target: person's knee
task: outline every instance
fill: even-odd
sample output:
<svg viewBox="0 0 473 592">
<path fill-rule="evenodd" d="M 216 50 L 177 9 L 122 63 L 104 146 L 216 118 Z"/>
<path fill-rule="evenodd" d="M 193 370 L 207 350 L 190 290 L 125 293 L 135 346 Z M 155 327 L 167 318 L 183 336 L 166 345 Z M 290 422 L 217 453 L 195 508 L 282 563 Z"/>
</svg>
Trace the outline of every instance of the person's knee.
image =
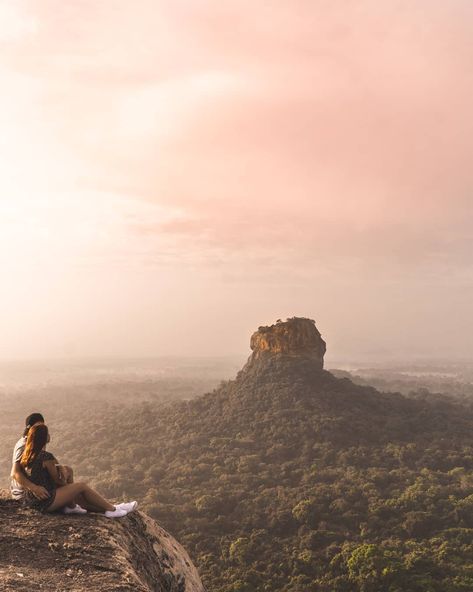
<svg viewBox="0 0 473 592">
<path fill-rule="evenodd" d="M 64 468 L 66 472 L 66 480 L 68 483 L 72 483 L 73 481 L 73 469 L 69 466 L 65 465 Z"/>
</svg>

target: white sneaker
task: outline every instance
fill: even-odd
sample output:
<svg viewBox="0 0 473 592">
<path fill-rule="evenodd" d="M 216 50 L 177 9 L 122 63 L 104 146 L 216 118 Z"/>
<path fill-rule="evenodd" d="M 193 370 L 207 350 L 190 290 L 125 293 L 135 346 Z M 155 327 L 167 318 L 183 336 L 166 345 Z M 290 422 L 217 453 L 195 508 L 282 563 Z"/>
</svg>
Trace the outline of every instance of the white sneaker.
<svg viewBox="0 0 473 592">
<path fill-rule="evenodd" d="M 65 514 L 83 514 L 87 513 L 87 510 L 81 507 L 81 506 L 77 504 L 72 508 L 71 508 L 67 506 L 63 508 L 62 512 Z"/>
<path fill-rule="evenodd" d="M 131 501 L 133 502 L 123 503 L 117 504 L 116 507 L 117 508 L 124 510 L 128 513 L 132 512 L 137 509 L 138 505 L 138 501 Z"/>
<path fill-rule="evenodd" d="M 108 518 L 119 518 L 124 516 L 128 513 L 126 511 L 117 507 L 114 511 L 105 511 L 104 515 Z"/>
</svg>

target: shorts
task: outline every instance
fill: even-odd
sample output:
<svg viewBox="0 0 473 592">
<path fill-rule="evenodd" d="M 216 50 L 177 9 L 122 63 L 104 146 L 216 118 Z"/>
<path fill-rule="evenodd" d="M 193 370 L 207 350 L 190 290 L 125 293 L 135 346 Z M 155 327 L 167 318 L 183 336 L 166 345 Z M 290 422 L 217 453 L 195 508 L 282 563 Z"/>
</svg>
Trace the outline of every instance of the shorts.
<svg viewBox="0 0 473 592">
<path fill-rule="evenodd" d="M 49 491 L 50 496 L 45 499 L 39 499 L 34 496 L 30 491 L 26 491 L 23 500 L 24 505 L 33 509 L 36 509 L 44 514 L 54 501 L 56 496 L 56 489 Z"/>
</svg>

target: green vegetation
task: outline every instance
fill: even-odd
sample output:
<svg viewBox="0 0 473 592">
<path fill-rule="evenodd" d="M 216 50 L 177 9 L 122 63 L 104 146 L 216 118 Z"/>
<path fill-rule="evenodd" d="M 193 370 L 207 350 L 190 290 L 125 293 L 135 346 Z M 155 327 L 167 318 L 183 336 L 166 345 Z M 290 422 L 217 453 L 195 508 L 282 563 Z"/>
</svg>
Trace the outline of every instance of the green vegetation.
<svg viewBox="0 0 473 592">
<path fill-rule="evenodd" d="M 386 394 L 316 370 L 300 359 L 252 370 L 199 398 L 174 403 L 142 402 L 132 409 L 122 404 L 86 403 L 71 400 L 68 408 L 45 409 L 52 432 L 51 450 L 74 467 L 78 476 L 91 482 L 110 498 L 137 497 L 145 510 L 185 546 L 198 567 L 209 592 L 465 592 L 473 590 L 473 415 L 470 409 L 440 397 L 407 398 L 397 393 Z"/>
</svg>

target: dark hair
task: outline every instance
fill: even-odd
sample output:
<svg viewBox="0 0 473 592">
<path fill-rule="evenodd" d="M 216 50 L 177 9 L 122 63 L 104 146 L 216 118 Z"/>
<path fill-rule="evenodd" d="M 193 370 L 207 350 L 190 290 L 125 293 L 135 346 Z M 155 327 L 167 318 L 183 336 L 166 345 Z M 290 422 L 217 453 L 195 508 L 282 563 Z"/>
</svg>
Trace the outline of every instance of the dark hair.
<svg viewBox="0 0 473 592">
<path fill-rule="evenodd" d="M 39 423 L 39 422 L 44 423 L 44 418 L 42 414 L 40 413 L 33 413 L 26 417 L 25 423 L 26 427 L 24 431 L 24 436 L 27 436 L 29 430 L 34 424 Z"/>
<path fill-rule="evenodd" d="M 24 451 L 20 460 L 21 466 L 26 467 L 32 464 L 36 457 L 46 444 L 48 439 L 48 427 L 43 423 L 38 423 L 29 429 Z"/>
<path fill-rule="evenodd" d="M 26 427 L 30 427 L 36 423 L 40 422 L 44 423 L 44 418 L 42 414 L 40 413 L 33 413 L 26 417 L 25 423 Z"/>
</svg>

